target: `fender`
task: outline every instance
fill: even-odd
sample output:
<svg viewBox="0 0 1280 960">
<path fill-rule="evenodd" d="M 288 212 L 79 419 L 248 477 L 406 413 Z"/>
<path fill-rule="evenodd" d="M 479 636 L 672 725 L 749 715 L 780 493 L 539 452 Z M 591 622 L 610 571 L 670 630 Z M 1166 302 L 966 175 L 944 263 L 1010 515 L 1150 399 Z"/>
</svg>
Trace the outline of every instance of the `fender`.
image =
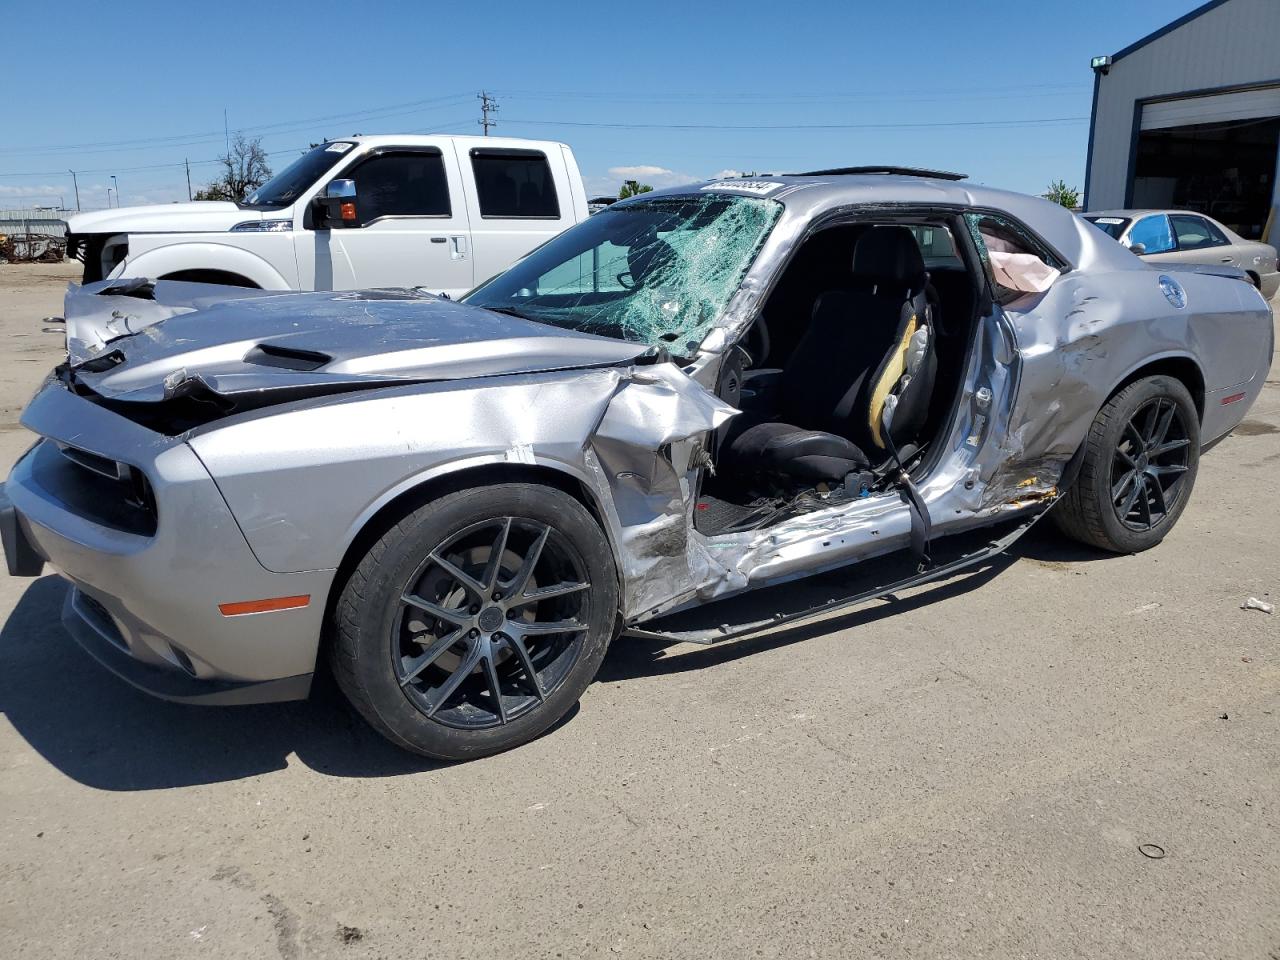
<svg viewBox="0 0 1280 960">
<path fill-rule="evenodd" d="M 436 465 L 406 478 L 384 491 L 364 508 L 349 525 L 342 542 L 342 551 L 345 556 L 358 536 L 379 513 L 399 498 L 432 482 L 482 467 L 510 467 L 531 466 L 553 471 L 580 484 L 602 522 L 601 526 L 607 537 L 616 563 L 621 564 L 618 545 L 619 533 L 614 515 L 604 507 L 606 500 L 590 473 L 573 464 L 536 453 L 528 460 L 513 460 L 510 451 L 491 451 Z"/>
<path fill-rule="evenodd" d="M 268 260 L 257 254 L 231 244 L 205 241 L 182 241 L 154 248 L 129 257 L 123 263 L 119 276 L 160 277 L 183 270 L 204 269 L 220 270 L 235 273 L 247 278 L 263 289 L 278 290 L 296 289 Z M 131 236 L 130 241 L 132 250 L 135 239 Z"/>
<path fill-rule="evenodd" d="M 1182 350 L 1166 350 L 1136 360 L 1110 384 L 1103 398 L 1103 402 L 1113 396 L 1120 386 L 1133 377 L 1135 373 L 1144 368 L 1156 365 L 1166 361 L 1177 361 L 1190 363 L 1198 372 L 1201 379 L 1201 388 L 1207 392 L 1209 388 L 1205 382 L 1205 371 L 1198 358 L 1189 352 Z M 1188 384 L 1188 390 L 1193 386 Z"/>
</svg>

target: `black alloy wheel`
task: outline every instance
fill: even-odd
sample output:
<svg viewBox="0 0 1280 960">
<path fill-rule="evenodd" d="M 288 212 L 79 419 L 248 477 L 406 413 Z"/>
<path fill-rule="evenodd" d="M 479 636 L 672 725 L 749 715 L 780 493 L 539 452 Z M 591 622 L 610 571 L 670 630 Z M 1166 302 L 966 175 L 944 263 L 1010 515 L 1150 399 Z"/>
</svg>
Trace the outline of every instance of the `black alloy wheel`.
<svg viewBox="0 0 1280 960">
<path fill-rule="evenodd" d="M 452 727 L 477 729 L 509 723 L 540 704 L 562 684 L 580 650 L 590 620 L 591 582 L 580 557 L 552 526 L 525 518 L 507 516 L 471 525 L 434 548 L 406 585 L 390 640 L 394 670 L 402 689 L 424 716 Z"/>
<path fill-rule="evenodd" d="M 1137 531 L 1150 530 L 1168 519 L 1182 494 L 1182 480 L 1187 475 L 1190 442 L 1189 430 L 1178 404 L 1166 397 L 1156 396 L 1140 406 L 1125 424 L 1111 467 L 1111 486 L 1112 502 L 1117 517 L 1127 528 Z"/>
<path fill-rule="evenodd" d="M 475 759 L 534 740 L 568 715 L 593 679 L 620 624 L 619 582 L 611 546 L 600 524 L 581 502 L 561 489 L 534 483 L 511 482 L 478 486 L 441 495 L 388 520 L 347 576 L 334 606 L 329 654 L 337 683 L 358 712 L 378 731 L 402 748 L 430 757 L 449 760 Z"/>
<path fill-rule="evenodd" d="M 1116 392 L 1099 410 L 1084 440 L 1079 475 L 1050 513 L 1057 527 L 1071 538 L 1112 552 L 1134 553 L 1154 547 L 1168 534 L 1189 502 L 1198 467 L 1200 448 L 1199 412 L 1184 383 L 1166 375 L 1154 375 L 1134 381 Z"/>
</svg>

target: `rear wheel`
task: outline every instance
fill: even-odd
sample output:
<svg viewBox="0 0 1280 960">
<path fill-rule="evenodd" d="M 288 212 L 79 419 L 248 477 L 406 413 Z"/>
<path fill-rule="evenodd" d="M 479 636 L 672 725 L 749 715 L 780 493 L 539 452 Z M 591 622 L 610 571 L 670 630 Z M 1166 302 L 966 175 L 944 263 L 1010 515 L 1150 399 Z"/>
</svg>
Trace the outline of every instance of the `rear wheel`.
<svg viewBox="0 0 1280 960">
<path fill-rule="evenodd" d="M 1140 552 L 1159 543 L 1178 520 L 1189 499 L 1197 471 L 1200 446 L 1199 419 L 1195 404 L 1184 384 L 1168 376 L 1154 376 L 1135 381 L 1113 397 L 1097 415 L 1086 437 L 1084 459 L 1078 479 L 1051 513 L 1059 529 L 1076 540 L 1114 552 L 1127 553 Z"/>
<path fill-rule="evenodd" d="M 421 507 L 390 528 L 369 550 L 351 574 L 337 604 L 332 658 L 338 683 L 358 711 L 378 730 L 402 747 L 432 757 L 456 761 L 502 751 L 537 737 L 569 711 L 594 677 L 612 636 L 618 607 L 616 575 L 608 543 L 596 522 L 580 503 L 560 490 L 529 484 L 502 484 L 458 492 Z"/>
</svg>

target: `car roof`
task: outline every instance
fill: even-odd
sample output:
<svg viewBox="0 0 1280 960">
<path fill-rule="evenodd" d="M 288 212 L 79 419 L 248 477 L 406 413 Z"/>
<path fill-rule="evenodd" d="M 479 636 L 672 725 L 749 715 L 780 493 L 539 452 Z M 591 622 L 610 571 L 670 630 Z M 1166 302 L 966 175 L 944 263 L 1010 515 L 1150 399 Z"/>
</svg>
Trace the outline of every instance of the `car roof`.
<svg viewBox="0 0 1280 960">
<path fill-rule="evenodd" d="M 1087 211 L 1081 215 L 1088 217 L 1122 217 L 1131 219 L 1154 214 L 1187 215 L 1202 217 L 1216 223 L 1213 217 L 1198 211 L 1173 208 L 1135 208 L 1133 209 L 1125 209 L 1094 211 Z"/>
<path fill-rule="evenodd" d="M 956 207 L 999 212 L 1025 223 L 1070 263 L 1079 264 L 1097 257 L 1110 258 L 1110 251 L 1098 247 L 1091 235 L 1098 232 L 1090 225 L 1086 226 L 1070 210 L 1043 198 L 954 179 L 892 173 L 833 173 L 819 175 L 771 174 L 723 179 L 652 191 L 614 204 L 611 209 L 654 198 L 698 195 L 709 192 L 762 197 L 783 203 L 786 219 L 806 221 L 852 206 L 884 207 L 905 204 L 945 208 Z"/>
</svg>

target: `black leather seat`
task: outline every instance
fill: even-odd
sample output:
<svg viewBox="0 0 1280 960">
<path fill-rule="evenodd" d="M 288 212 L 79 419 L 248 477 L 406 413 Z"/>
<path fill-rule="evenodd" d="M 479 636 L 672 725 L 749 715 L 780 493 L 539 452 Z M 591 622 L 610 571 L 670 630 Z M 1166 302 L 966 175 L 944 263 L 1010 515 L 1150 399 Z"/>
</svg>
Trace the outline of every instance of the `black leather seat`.
<svg viewBox="0 0 1280 960">
<path fill-rule="evenodd" d="M 720 465 L 727 470 L 787 477 L 812 482 L 840 482 L 849 473 L 871 466 L 870 450 L 877 463 L 886 459 L 890 444 L 899 445 L 919 430 L 927 413 L 936 363 L 924 292 L 928 277 L 912 231 L 899 225 L 870 228 L 859 240 L 854 252 L 854 289 L 827 291 L 816 300 L 810 324 L 779 378 L 777 410 L 768 419 L 737 417 L 721 448 Z M 881 418 L 888 402 L 896 403 L 891 436 L 885 437 Z"/>
</svg>

